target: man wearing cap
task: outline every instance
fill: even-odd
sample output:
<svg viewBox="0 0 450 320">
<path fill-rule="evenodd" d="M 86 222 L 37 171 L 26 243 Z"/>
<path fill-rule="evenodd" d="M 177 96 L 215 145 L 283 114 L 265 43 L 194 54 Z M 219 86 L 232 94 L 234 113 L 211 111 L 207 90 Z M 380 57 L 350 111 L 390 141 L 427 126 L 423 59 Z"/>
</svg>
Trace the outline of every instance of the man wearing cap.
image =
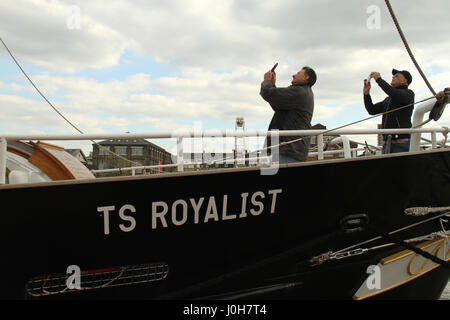
<svg viewBox="0 0 450 320">
<path fill-rule="evenodd" d="M 382 79 L 379 72 L 371 72 L 369 79 L 373 78 L 384 92 L 389 96 L 386 99 L 380 102 L 373 104 L 372 99 L 369 92 L 371 88 L 370 81 L 364 81 L 364 86 L 363 90 L 365 107 L 370 115 L 374 115 L 382 113 L 408 105 L 409 106 L 400 110 L 382 115 L 382 129 L 412 128 L 411 119 L 414 106 L 414 92 L 408 88 L 412 80 L 411 74 L 407 70 L 401 71 L 394 69 L 392 71 L 393 76 L 390 86 L 386 81 Z M 383 135 L 383 154 L 390 153 L 409 152 L 410 134 L 393 134 L 391 135 Z"/>
</svg>

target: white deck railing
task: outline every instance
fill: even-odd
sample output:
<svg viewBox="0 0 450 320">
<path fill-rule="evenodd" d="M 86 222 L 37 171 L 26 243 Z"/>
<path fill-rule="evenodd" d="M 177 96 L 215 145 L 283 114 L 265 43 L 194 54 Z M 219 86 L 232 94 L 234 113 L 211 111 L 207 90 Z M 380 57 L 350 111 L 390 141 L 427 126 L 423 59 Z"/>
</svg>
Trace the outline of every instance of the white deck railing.
<svg viewBox="0 0 450 320">
<path fill-rule="evenodd" d="M 134 171 L 138 169 L 154 168 L 177 167 L 178 171 L 183 171 L 184 165 L 188 164 L 183 157 L 183 139 L 187 138 L 224 137 L 228 138 L 251 137 L 260 137 L 274 134 L 280 136 L 317 136 L 317 152 L 309 154 L 317 154 L 318 160 L 324 160 L 324 154 L 343 152 L 345 158 L 350 158 L 352 154 L 355 155 L 356 151 L 364 149 L 350 149 L 350 141 L 347 135 L 392 134 L 411 134 L 410 152 L 419 151 L 421 136 L 424 133 L 431 133 L 431 147 L 436 148 L 438 144 L 437 138 L 437 134 L 440 133 L 444 135 L 444 141 L 447 140 L 448 127 L 439 127 L 419 128 L 413 129 L 347 129 L 325 130 L 301 130 L 267 131 L 262 130 L 254 131 L 233 131 L 229 130 L 223 131 L 218 130 L 201 132 L 193 131 L 185 131 L 154 133 L 147 133 L 135 134 L 131 133 L 121 134 L 69 134 L 65 135 L 49 134 L 20 135 L 16 134 L 0 134 L 0 184 L 5 184 L 7 141 L 24 140 L 31 141 L 35 140 L 44 141 L 73 140 L 92 140 L 123 139 L 127 140 L 134 139 L 164 139 L 171 138 L 177 140 L 177 147 L 176 164 L 134 167 L 115 169 L 95 170 L 95 172 L 102 172 L 125 170 Z M 323 151 L 324 143 L 323 139 L 325 133 L 334 136 L 338 136 L 343 145 L 343 150 Z M 436 100 L 430 100 L 417 108 L 413 120 L 413 128 L 421 124 L 425 113 L 431 110 Z M 249 160 L 247 159 L 233 159 L 233 161 L 240 160 Z"/>
</svg>

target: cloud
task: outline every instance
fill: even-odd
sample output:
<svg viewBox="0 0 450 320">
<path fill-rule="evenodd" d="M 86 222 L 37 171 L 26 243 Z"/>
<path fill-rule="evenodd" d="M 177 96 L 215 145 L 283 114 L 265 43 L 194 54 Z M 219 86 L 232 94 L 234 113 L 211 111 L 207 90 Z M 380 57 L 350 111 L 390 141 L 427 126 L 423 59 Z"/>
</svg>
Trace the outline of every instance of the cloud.
<svg viewBox="0 0 450 320">
<path fill-rule="evenodd" d="M 0 26 L 5 38 L 23 59 L 52 70 L 67 71 L 82 70 L 86 68 L 103 68 L 117 64 L 124 49 L 128 48 L 142 55 L 150 56 L 162 63 L 166 63 L 182 68 L 192 67 L 231 70 L 237 67 L 261 68 L 272 65 L 276 59 L 290 61 L 294 64 L 303 62 L 324 68 L 339 63 L 343 53 L 351 53 L 362 48 L 385 49 L 403 47 L 382 0 L 331 1 L 302 1 L 284 0 L 269 2 L 249 0 L 239 1 L 226 0 L 216 1 L 195 0 L 185 3 L 176 0 L 160 1 L 85 1 L 3 0 L 0 6 Z M 393 5 L 406 34 L 415 48 L 425 48 L 431 44 L 449 40 L 443 31 L 449 26 L 443 8 L 447 5 L 445 0 L 439 0 L 430 7 L 426 1 L 407 2 L 395 1 Z M 367 29 L 367 8 L 374 5 L 380 7 L 380 29 L 371 30 Z M 69 29 L 68 24 L 74 14 L 73 7 L 79 10 L 80 29 Z M 427 10 L 425 15 L 422 9 L 425 5 Z M 432 40 L 428 35 L 433 34 Z"/>
<path fill-rule="evenodd" d="M 28 92 L 32 92 L 31 88 L 28 87 L 20 84 L 14 83 L 7 83 L 0 81 L 0 90 L 5 91 L 11 91 Z"/>
<path fill-rule="evenodd" d="M 4 112 L 0 115 L 0 119 L 3 127 L 8 129 L 8 132 L 17 132 L 21 130 L 29 131 L 31 129 L 36 127 L 36 120 L 42 121 L 46 125 L 56 125 L 60 122 L 57 116 L 48 112 L 46 106 L 42 103 L 18 96 L 1 94 L 0 97 L 0 105 L 4 107 L 9 112 Z"/>
<path fill-rule="evenodd" d="M 75 13 L 72 4 L 62 1 L 40 0 L 1 0 L 0 5 L 0 25 L 1 35 L 12 51 L 19 59 L 53 71 L 64 72 L 74 72 L 88 68 L 99 69 L 116 65 L 119 61 L 120 55 L 128 44 L 115 29 L 103 24 L 84 11 L 80 16 L 80 29 L 70 29 L 70 19 Z"/>
<path fill-rule="evenodd" d="M 412 87 L 418 100 L 430 94 L 407 54 L 382 0 L 320 1 L 279 1 L 233 0 L 213 1 L 99 1 L 3 0 L 0 4 L 0 25 L 1 35 L 21 61 L 45 69 L 31 76 L 53 103 L 85 132 L 95 132 L 99 130 L 123 132 L 128 130 L 165 131 L 191 125 L 201 119 L 205 125 L 222 123 L 222 128 L 233 127 L 235 116 L 244 116 L 249 127 L 266 129 L 273 112 L 258 94 L 263 74 L 278 61 L 277 80 L 279 86 L 289 86 L 292 74 L 305 65 L 313 66 L 319 77 L 313 89 L 315 96 L 314 119 L 330 127 L 344 124 L 357 115 L 366 115 L 362 102 L 362 80 L 372 71 L 379 71 L 388 82 L 392 68 L 409 69 L 414 77 Z M 447 55 L 450 42 L 445 33 L 450 23 L 445 14 L 450 6 L 447 1 L 439 0 L 430 5 L 425 1 L 391 1 L 394 9 L 417 59 L 437 92 L 449 86 L 450 60 Z M 12 78 L 0 80 L 0 105 L 15 108 L 1 119 L 18 132 L 34 127 L 37 121 L 50 132 L 74 131 L 39 98 L 29 98 L 34 89 Z M 151 71 L 127 75 L 127 63 L 120 64 L 125 50 L 174 68 L 178 71 L 176 76 L 152 77 Z M 371 4 L 380 7 L 380 29 L 367 29 L 367 9 Z M 117 66 L 126 76 L 105 81 L 94 76 Z M 372 95 L 376 102 L 386 95 L 373 83 Z M 76 12 L 79 8 L 80 28 L 69 28 Z M 436 125 L 450 125 L 450 116 L 445 114 Z M 96 70 L 87 76 L 85 70 Z"/>
</svg>

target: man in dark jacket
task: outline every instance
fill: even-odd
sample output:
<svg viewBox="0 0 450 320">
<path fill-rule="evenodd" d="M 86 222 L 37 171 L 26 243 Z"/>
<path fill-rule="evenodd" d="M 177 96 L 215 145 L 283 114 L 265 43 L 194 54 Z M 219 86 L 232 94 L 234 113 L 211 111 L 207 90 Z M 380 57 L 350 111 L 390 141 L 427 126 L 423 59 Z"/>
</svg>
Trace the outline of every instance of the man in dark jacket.
<svg viewBox="0 0 450 320">
<path fill-rule="evenodd" d="M 374 104 L 373 103 L 369 92 L 371 88 L 370 81 L 365 81 L 363 90 L 365 107 L 370 115 L 374 115 L 399 108 L 403 106 L 410 105 L 409 107 L 393 112 L 386 114 L 382 116 L 382 129 L 408 128 L 412 128 L 411 119 L 414 106 L 414 92 L 408 88 L 412 80 L 411 74 L 407 71 L 399 71 L 393 68 L 392 72 L 393 76 L 390 86 L 386 81 L 381 78 L 380 73 L 374 72 L 370 73 L 370 78 L 374 78 L 377 83 L 388 96 L 385 100 Z M 410 143 L 410 134 L 396 134 L 394 135 L 383 135 L 383 154 L 389 153 L 408 152 Z"/>
<path fill-rule="evenodd" d="M 268 130 L 276 129 L 281 130 L 306 130 L 311 128 L 311 123 L 314 107 L 314 96 L 311 88 L 316 81 L 316 74 L 313 69 L 304 66 L 299 72 L 292 76 L 291 86 L 283 88 L 277 88 L 275 84 L 276 80 L 276 76 L 275 72 L 269 71 L 264 75 L 264 80 L 261 84 L 260 94 L 265 101 L 267 101 L 275 112 L 269 126 Z M 284 145 L 283 143 L 301 138 L 298 136 L 282 136 L 278 138 L 281 145 L 279 148 L 279 163 L 288 163 L 306 161 L 310 142 L 309 137 L 303 137 L 302 140 Z M 266 141 L 266 145 L 271 146 L 270 136 Z"/>
</svg>

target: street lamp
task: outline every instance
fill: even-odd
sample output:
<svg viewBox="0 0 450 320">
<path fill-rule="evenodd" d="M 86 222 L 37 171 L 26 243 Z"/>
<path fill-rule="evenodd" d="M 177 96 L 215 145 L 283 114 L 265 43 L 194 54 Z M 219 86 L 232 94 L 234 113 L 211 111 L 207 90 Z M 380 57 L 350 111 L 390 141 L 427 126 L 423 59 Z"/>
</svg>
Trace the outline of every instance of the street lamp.
<svg viewBox="0 0 450 320">
<path fill-rule="evenodd" d="M 236 129 L 240 127 L 244 127 L 245 125 L 245 121 L 243 117 L 236 117 Z"/>
<path fill-rule="evenodd" d="M 242 129 L 245 133 L 245 121 L 243 117 L 236 117 L 235 124 L 235 130 L 237 133 L 238 128 L 242 128 Z M 238 150 L 238 141 L 237 143 L 238 138 L 239 137 L 235 136 L 235 166 L 237 166 Z M 244 155 L 245 153 L 245 137 L 243 134 L 242 139 L 243 148 L 244 150 Z"/>
</svg>

